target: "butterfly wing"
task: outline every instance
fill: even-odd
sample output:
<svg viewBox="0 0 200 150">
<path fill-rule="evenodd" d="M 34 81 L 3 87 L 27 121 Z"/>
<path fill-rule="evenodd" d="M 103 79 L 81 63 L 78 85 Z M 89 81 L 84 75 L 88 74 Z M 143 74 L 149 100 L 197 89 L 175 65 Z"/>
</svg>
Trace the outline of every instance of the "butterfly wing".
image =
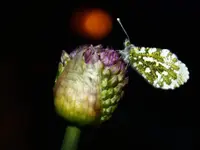
<svg viewBox="0 0 200 150">
<path fill-rule="evenodd" d="M 136 47 L 130 43 L 127 45 L 128 41 L 125 41 L 125 50 L 121 51 L 120 52 L 124 60 L 131 65 L 132 68 L 134 69 L 141 75 L 152 85 L 156 88 L 166 89 L 174 89 L 179 87 L 185 83 L 186 83 L 189 78 L 189 73 L 188 69 L 185 64 L 178 60 L 177 56 L 171 52 L 167 49 L 151 48 L 140 47 Z"/>
</svg>

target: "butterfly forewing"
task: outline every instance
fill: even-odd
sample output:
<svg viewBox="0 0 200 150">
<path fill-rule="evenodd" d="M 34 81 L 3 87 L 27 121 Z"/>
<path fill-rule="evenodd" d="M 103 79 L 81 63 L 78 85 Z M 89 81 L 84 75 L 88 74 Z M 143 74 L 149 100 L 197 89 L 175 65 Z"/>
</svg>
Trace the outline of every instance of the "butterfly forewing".
<svg viewBox="0 0 200 150">
<path fill-rule="evenodd" d="M 128 52 L 128 56 L 129 64 L 140 74 L 152 85 L 157 88 L 166 89 L 173 89 L 178 87 L 184 84 L 189 78 L 189 74 L 188 69 L 185 64 L 178 60 L 177 56 L 171 52 L 167 49 L 151 48 L 141 47 L 137 47 L 129 45 Z"/>
</svg>

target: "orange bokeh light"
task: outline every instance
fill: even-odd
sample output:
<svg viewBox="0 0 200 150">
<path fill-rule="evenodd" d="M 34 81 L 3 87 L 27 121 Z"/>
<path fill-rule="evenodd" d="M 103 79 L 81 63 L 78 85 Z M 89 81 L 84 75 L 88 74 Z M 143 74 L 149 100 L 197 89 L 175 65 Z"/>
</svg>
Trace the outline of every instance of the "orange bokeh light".
<svg viewBox="0 0 200 150">
<path fill-rule="evenodd" d="M 72 19 L 72 28 L 77 32 L 83 36 L 88 37 L 94 39 L 101 39 L 108 35 L 112 28 L 112 20 L 109 14 L 103 10 L 99 9 L 88 9 L 80 12 L 76 12 L 73 16 Z"/>
</svg>

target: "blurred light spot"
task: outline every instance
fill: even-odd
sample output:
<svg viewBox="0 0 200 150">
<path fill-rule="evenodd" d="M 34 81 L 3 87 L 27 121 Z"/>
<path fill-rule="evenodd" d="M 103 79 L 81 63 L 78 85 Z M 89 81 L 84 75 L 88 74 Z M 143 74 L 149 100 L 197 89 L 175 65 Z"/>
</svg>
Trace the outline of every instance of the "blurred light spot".
<svg viewBox="0 0 200 150">
<path fill-rule="evenodd" d="M 76 32 L 80 34 L 82 36 L 93 39 L 98 40 L 105 38 L 110 32 L 112 28 L 112 19 L 109 14 L 105 11 L 101 9 L 85 9 L 74 13 L 72 17 L 72 29 Z"/>
</svg>

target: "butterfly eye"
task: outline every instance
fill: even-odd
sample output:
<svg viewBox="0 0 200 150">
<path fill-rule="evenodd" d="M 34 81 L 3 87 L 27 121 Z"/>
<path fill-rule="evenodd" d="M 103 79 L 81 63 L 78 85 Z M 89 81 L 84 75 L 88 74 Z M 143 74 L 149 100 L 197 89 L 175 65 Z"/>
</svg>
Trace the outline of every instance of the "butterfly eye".
<svg viewBox="0 0 200 150">
<path fill-rule="evenodd" d="M 127 38 L 124 43 L 124 46 L 127 47 L 132 44 L 130 42 Z"/>
</svg>

